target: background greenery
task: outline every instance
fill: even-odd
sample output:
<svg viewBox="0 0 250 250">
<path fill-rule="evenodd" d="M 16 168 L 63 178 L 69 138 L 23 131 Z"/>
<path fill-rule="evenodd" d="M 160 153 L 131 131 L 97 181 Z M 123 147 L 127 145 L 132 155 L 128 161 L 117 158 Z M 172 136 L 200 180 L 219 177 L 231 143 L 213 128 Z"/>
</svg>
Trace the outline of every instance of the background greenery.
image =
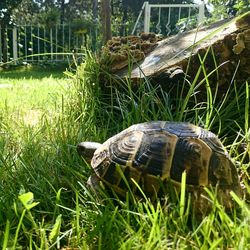
<svg viewBox="0 0 250 250">
<path fill-rule="evenodd" d="M 47 28 L 53 27 L 57 24 L 62 24 L 64 23 L 73 27 L 78 31 L 84 31 L 89 38 L 88 46 L 92 49 L 100 48 L 101 44 L 102 29 L 101 26 L 101 12 L 100 3 L 96 0 L 77 0 L 23 0 L 19 1 L 15 0 L 3 0 L 0 4 L 0 20 L 2 36 L 1 46 L 4 47 L 4 42 L 3 40 L 5 36 L 4 32 L 6 27 L 14 24 L 22 25 L 26 24 L 35 26 L 39 25 Z M 129 35 L 133 28 L 142 6 L 144 2 L 143 0 L 110 0 L 112 23 L 112 30 L 113 36 L 122 35 Z M 209 0 L 206 4 L 205 11 L 206 17 L 213 21 L 233 16 L 244 12 L 250 9 L 249 2 L 246 0 Z M 148 3 L 165 3 L 169 4 L 194 3 L 194 0 L 152 0 Z M 152 11 L 151 21 L 156 25 L 158 21 L 158 11 Z M 177 19 L 178 13 L 174 13 L 175 19 L 172 15 L 170 26 L 174 27 Z M 164 30 L 162 26 L 162 31 Z"/>
</svg>

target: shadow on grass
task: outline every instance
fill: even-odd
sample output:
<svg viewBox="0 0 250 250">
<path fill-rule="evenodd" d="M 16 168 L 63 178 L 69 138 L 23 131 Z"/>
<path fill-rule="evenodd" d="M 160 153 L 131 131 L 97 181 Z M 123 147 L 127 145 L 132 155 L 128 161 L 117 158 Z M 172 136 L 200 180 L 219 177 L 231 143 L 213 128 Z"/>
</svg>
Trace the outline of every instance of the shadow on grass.
<svg viewBox="0 0 250 250">
<path fill-rule="evenodd" d="M 57 63 L 59 64 L 30 65 L 22 66 L 24 65 L 12 66 L 6 69 L 0 67 L 0 78 L 6 78 L 19 79 L 28 78 L 41 79 L 46 77 L 61 78 L 65 78 L 64 72 L 68 66 L 65 62 L 65 64 L 61 63 Z"/>
</svg>

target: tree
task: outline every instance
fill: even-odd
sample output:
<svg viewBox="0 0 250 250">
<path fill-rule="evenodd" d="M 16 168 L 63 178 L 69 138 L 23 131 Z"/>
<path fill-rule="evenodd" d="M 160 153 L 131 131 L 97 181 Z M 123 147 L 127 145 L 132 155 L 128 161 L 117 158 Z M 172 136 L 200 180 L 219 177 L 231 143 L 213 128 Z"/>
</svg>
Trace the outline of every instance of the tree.
<svg viewBox="0 0 250 250">
<path fill-rule="evenodd" d="M 93 18 L 93 31 L 92 36 L 93 36 L 92 40 L 93 38 L 93 42 L 92 46 L 94 50 L 96 49 L 96 45 L 97 33 L 98 15 L 98 0 L 93 0 L 92 10 Z"/>
<path fill-rule="evenodd" d="M 3 62 L 7 62 L 8 58 L 7 51 L 7 25 L 13 24 L 12 16 L 13 12 L 13 10 L 23 1 L 21 0 L 1 0 L 0 5 L 0 17 L 1 35 L 1 47 L 3 56 L 2 58 Z"/>
<path fill-rule="evenodd" d="M 234 16 L 237 14 L 243 13 L 249 10 L 250 10 L 250 4 L 249 0 L 209 0 L 208 3 L 212 4 L 214 8 L 213 9 L 212 13 L 215 19 L 220 19 L 221 17 L 222 16 L 227 17 Z"/>
<path fill-rule="evenodd" d="M 103 35 L 103 42 L 105 43 L 109 40 L 110 40 L 112 36 L 111 31 L 111 15 L 110 0 L 101 0 L 101 17 L 102 21 Z"/>
<path fill-rule="evenodd" d="M 18 6 L 18 8 L 15 8 L 12 12 L 12 17 L 16 24 L 21 25 L 26 23 L 29 24 L 34 24 L 38 23 L 38 15 L 41 10 L 39 3 L 33 0 L 22 0 L 22 1 Z M 22 15 L 19 14 L 22 13 Z"/>
<path fill-rule="evenodd" d="M 62 1 L 59 1 L 61 13 L 60 20 L 61 24 L 65 23 L 64 22 L 65 16 L 65 0 L 60 0 Z"/>
</svg>

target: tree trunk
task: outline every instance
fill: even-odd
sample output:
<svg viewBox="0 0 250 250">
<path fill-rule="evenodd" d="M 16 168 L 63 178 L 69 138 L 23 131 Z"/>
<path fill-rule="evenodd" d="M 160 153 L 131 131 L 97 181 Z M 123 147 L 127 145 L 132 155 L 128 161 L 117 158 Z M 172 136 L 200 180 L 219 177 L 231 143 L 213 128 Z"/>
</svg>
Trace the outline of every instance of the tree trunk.
<svg viewBox="0 0 250 250">
<path fill-rule="evenodd" d="M 141 82 L 140 79 L 146 77 L 153 79 L 157 82 L 164 81 L 164 83 L 169 83 L 175 78 L 178 80 L 184 73 L 191 83 L 198 76 L 196 72 L 200 72 L 198 81 L 202 81 L 207 77 L 211 83 L 218 83 L 221 88 L 228 89 L 228 84 L 233 80 L 245 83 L 250 77 L 250 70 L 249 66 L 250 56 L 250 12 L 243 18 L 233 20 L 228 23 L 221 21 L 210 26 L 201 28 L 197 32 L 197 29 L 173 36 L 160 41 L 153 51 L 146 55 L 141 62 L 137 62 L 131 72 L 129 72 L 131 79 L 135 82 Z M 125 68 L 115 73 L 120 77 L 127 77 L 128 68 Z"/>
<path fill-rule="evenodd" d="M 129 35 L 127 33 L 126 24 L 128 17 L 128 10 L 126 5 L 123 9 L 122 25 L 121 26 L 120 32 L 120 36 L 125 36 Z"/>
<path fill-rule="evenodd" d="M 60 20 L 62 25 L 64 23 L 65 15 L 65 0 L 61 0 L 61 15 Z"/>
<path fill-rule="evenodd" d="M 103 35 L 103 42 L 105 43 L 112 38 L 111 29 L 111 15 L 110 0 L 102 0 L 101 3 L 101 15 L 102 19 Z"/>
<path fill-rule="evenodd" d="M 97 23 L 98 17 L 98 0 L 93 0 L 92 10 L 93 18 L 93 23 L 94 25 L 92 33 L 92 42 L 93 50 L 96 50 L 96 46 L 97 32 L 97 25 L 98 21 Z"/>
</svg>

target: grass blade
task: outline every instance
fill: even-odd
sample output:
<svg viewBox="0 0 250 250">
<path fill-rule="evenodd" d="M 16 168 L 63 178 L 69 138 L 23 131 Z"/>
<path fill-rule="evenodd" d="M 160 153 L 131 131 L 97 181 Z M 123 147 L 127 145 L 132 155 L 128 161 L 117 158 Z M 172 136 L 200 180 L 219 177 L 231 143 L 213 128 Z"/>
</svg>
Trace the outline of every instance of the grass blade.
<svg viewBox="0 0 250 250">
<path fill-rule="evenodd" d="M 2 247 L 2 250 L 6 250 L 7 248 L 9 238 L 10 226 L 10 221 L 8 220 L 7 219 L 4 233 L 4 239 Z"/>
<path fill-rule="evenodd" d="M 180 201 L 180 216 L 183 217 L 185 209 L 185 202 L 186 186 L 186 171 L 183 171 L 181 181 L 181 186 Z"/>
</svg>

